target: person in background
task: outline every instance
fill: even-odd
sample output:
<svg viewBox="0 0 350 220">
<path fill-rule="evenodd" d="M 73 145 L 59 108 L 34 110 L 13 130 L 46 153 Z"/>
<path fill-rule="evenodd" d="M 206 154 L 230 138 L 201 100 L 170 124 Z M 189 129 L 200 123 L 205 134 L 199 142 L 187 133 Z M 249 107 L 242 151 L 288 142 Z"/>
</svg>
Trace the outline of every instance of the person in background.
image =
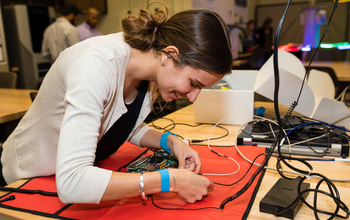
<svg viewBox="0 0 350 220">
<path fill-rule="evenodd" d="M 79 32 L 80 41 L 82 41 L 88 38 L 90 38 L 96 36 L 102 35 L 102 33 L 98 30 L 96 28 L 97 22 L 98 24 L 100 14 L 98 10 L 96 8 L 92 7 L 90 7 L 87 11 L 86 13 L 85 20 L 83 23 L 77 26 L 78 34 Z"/>
<path fill-rule="evenodd" d="M 252 52 L 257 46 L 257 42 L 255 26 L 255 22 L 253 20 L 249 20 L 246 26 L 246 38 L 243 45 L 244 48 L 243 49 L 244 52 Z"/>
<path fill-rule="evenodd" d="M 273 52 L 272 46 L 273 44 L 273 36 L 272 19 L 271 17 L 267 17 L 264 21 L 262 27 L 258 28 L 256 32 L 257 44 L 262 51 L 263 49 L 263 58 L 265 62 L 272 54 Z"/>
<path fill-rule="evenodd" d="M 164 5 L 165 9 L 153 13 L 146 9 L 141 9 L 139 16 L 129 15 L 121 21 L 123 32 L 94 37 L 71 46 L 61 53 L 48 72 L 32 105 L 15 129 L 3 145 L 1 160 L 3 176 L 7 185 L 22 178 L 55 175 L 57 190 L 60 200 L 64 203 L 98 203 L 105 201 L 141 196 L 141 199 L 147 199 L 146 195 L 164 192 L 174 192 L 185 201 L 191 203 L 202 200 L 213 187 L 213 182 L 200 174 L 201 164 L 199 154 L 174 134 L 161 132 L 153 129 L 143 122 L 151 111 L 154 102 L 159 96 L 167 103 L 184 96 L 194 103 L 202 88 L 211 86 L 231 72 L 233 59 L 228 28 L 217 13 L 207 10 L 187 10 L 178 13 L 168 19 L 168 8 Z M 168 169 L 160 171 L 142 173 L 125 173 L 99 168 L 95 164 L 116 152 L 126 141 L 140 147 L 162 149 L 178 158 L 178 169 Z"/>
<path fill-rule="evenodd" d="M 57 18 L 55 22 L 48 26 L 45 30 L 43 36 L 42 47 L 41 51 L 43 57 L 49 59 L 53 63 L 57 58 L 62 51 L 71 46 L 79 42 L 79 35 L 77 30 L 75 26 L 74 26 L 79 18 L 80 11 L 75 5 L 71 4 L 72 5 L 67 5 L 63 6 L 61 10 L 60 17 Z"/>
</svg>

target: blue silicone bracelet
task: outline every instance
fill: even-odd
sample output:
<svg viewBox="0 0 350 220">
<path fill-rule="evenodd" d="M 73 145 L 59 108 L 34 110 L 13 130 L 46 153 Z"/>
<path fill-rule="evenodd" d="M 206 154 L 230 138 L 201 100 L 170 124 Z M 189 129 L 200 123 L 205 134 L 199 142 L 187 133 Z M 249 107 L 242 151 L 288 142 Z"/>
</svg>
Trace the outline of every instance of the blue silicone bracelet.
<svg viewBox="0 0 350 220">
<path fill-rule="evenodd" d="M 164 169 L 160 169 L 162 170 L 159 170 L 161 177 L 161 192 L 169 192 L 170 186 L 170 179 L 168 170 Z"/>
<path fill-rule="evenodd" d="M 171 152 L 168 147 L 167 142 L 167 138 L 169 135 L 173 135 L 177 137 L 177 135 L 173 133 L 169 132 L 165 133 L 161 136 L 160 144 L 161 148 L 169 154 L 171 154 Z"/>
</svg>

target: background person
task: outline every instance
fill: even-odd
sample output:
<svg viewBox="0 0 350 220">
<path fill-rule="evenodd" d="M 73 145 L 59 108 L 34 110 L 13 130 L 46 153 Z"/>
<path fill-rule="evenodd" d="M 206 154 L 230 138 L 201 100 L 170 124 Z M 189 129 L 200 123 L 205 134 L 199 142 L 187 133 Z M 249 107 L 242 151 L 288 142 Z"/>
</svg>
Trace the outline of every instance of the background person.
<svg viewBox="0 0 350 220">
<path fill-rule="evenodd" d="M 1 159 L 3 175 L 7 185 L 22 178 L 55 175 L 58 194 L 61 201 L 65 203 L 98 203 L 102 201 L 142 196 L 162 192 L 173 191 L 187 202 L 192 203 L 203 198 L 213 186 L 212 182 L 204 176 L 197 175 L 201 168 L 201 163 L 198 153 L 174 135 L 164 134 L 149 127 L 143 121 L 151 111 L 153 101 L 159 96 L 167 102 L 186 96 L 191 102 L 195 101 L 201 89 L 212 85 L 222 79 L 224 75 L 231 72 L 232 58 L 230 41 L 228 29 L 222 20 L 216 13 L 206 10 L 189 10 L 181 12 L 168 19 L 168 10 L 165 6 L 166 12 L 159 10 L 154 13 L 142 8 L 138 17 L 130 15 L 121 21 L 124 32 L 91 38 L 74 45 L 62 52 L 48 72 L 32 105 L 13 132 L 4 144 Z M 114 172 L 94 166 L 95 163 L 114 153 L 126 141 L 141 147 L 158 149 L 162 148 L 172 153 L 179 161 L 179 168 L 163 172 L 148 172 L 143 174 Z M 163 174 L 171 174 L 167 187 L 164 183 Z"/>
<path fill-rule="evenodd" d="M 272 47 L 273 45 L 273 36 L 272 19 L 271 17 L 267 17 L 264 21 L 262 27 L 258 28 L 256 32 L 257 42 L 258 45 L 260 49 L 261 49 L 264 51 L 263 56 L 264 61 L 265 61 L 272 55 L 273 51 Z"/>
<path fill-rule="evenodd" d="M 43 35 L 42 48 L 42 57 L 49 59 L 53 63 L 57 58 L 60 53 L 65 49 L 79 42 L 79 36 L 78 32 L 74 26 L 79 18 L 79 14 L 80 12 L 78 8 L 74 5 L 66 5 L 62 7 L 60 17 L 57 18 L 55 22 L 48 26 L 45 30 Z"/>
<path fill-rule="evenodd" d="M 246 38 L 243 44 L 243 51 L 246 52 L 252 52 L 257 46 L 257 41 L 256 34 L 255 23 L 253 20 L 249 20 L 246 26 L 246 30 L 245 28 L 246 34 Z"/>
<path fill-rule="evenodd" d="M 78 34 L 79 32 L 80 41 L 82 41 L 88 38 L 90 38 L 96 36 L 102 35 L 102 33 L 98 30 L 96 28 L 97 22 L 98 24 L 100 14 L 98 10 L 96 8 L 90 7 L 87 11 L 85 17 L 85 21 L 81 24 L 77 26 Z"/>
</svg>

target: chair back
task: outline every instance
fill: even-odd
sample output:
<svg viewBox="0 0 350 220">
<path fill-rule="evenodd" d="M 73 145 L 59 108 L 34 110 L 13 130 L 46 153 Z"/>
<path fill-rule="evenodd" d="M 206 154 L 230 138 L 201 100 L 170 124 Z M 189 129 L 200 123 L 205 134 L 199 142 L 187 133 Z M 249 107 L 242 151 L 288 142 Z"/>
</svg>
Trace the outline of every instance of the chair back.
<svg viewBox="0 0 350 220">
<path fill-rule="evenodd" d="M 17 82 L 17 74 L 13 72 L 0 72 L 0 88 L 16 88 Z"/>
<path fill-rule="evenodd" d="M 36 97 L 38 92 L 30 92 L 30 97 L 32 101 L 33 102 Z"/>
<path fill-rule="evenodd" d="M 339 93 L 342 91 L 339 91 L 340 86 L 340 82 L 339 82 L 335 72 L 334 73 L 334 69 L 330 67 L 315 66 L 311 66 L 308 68 L 307 66 L 306 69 L 307 70 L 315 69 L 329 74 L 329 75 L 332 79 L 335 89 L 335 98 L 339 96 Z"/>
</svg>

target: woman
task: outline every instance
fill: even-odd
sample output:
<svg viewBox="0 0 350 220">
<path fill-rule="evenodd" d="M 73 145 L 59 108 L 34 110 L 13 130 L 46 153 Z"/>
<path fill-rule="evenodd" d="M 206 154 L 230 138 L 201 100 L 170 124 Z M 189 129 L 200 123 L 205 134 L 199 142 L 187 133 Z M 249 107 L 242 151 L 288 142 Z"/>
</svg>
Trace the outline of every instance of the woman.
<svg viewBox="0 0 350 220">
<path fill-rule="evenodd" d="M 199 157 L 195 151 L 174 135 L 163 134 L 148 127 L 143 121 L 151 110 L 152 103 L 158 94 L 167 102 L 186 96 L 191 102 L 195 101 L 201 89 L 215 83 L 231 70 L 232 58 L 229 38 L 226 26 L 216 13 L 205 10 L 192 10 L 181 12 L 167 20 L 168 9 L 165 14 L 162 10 L 151 14 L 147 9 L 140 9 L 140 17 L 130 16 L 122 20 L 123 33 L 114 34 L 88 39 L 73 46 L 62 52 L 47 74 L 34 102 L 15 130 L 4 144 L 1 160 L 3 167 L 3 175 L 7 184 L 22 178 L 38 176 L 56 175 L 57 190 L 61 201 L 65 203 L 97 203 L 101 201 L 122 199 L 141 195 L 145 200 L 145 195 L 173 190 L 187 202 L 192 203 L 203 198 L 214 185 L 210 180 L 197 174 L 202 166 Z M 168 172 L 152 172 L 143 174 L 114 172 L 96 167 L 94 163 L 114 153 L 126 140 L 138 146 L 158 149 L 162 148 L 169 151 L 179 159 L 179 169 L 173 169 Z"/>
<path fill-rule="evenodd" d="M 256 47 L 256 41 L 257 43 L 255 27 L 255 22 L 253 20 L 249 20 L 247 23 L 246 28 L 246 36 L 247 34 L 244 44 L 244 52 L 249 52 L 253 51 Z"/>
</svg>

